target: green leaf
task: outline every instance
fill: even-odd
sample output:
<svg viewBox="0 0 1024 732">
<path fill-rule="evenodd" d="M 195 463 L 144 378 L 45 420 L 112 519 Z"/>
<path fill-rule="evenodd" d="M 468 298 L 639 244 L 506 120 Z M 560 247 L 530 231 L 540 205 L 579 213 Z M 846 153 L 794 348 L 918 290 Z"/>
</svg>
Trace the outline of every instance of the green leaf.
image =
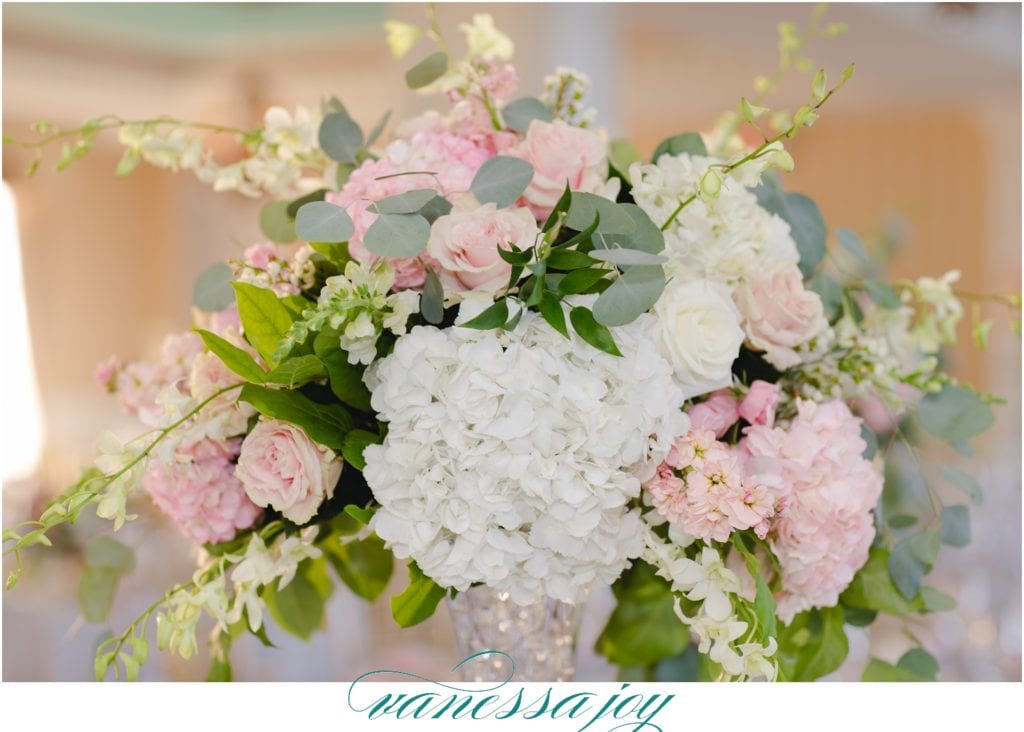
<svg viewBox="0 0 1024 732">
<path fill-rule="evenodd" d="M 789 681 L 810 681 L 826 675 L 837 669 L 848 654 L 849 648 L 844 628 L 844 611 L 840 606 L 816 609 L 801 613 L 779 632 L 779 657 L 780 669 Z"/>
<path fill-rule="evenodd" d="M 955 598 L 935 588 L 928 586 L 921 587 L 921 595 L 923 602 L 923 610 L 927 612 L 938 612 L 947 611 L 955 609 L 957 604 Z"/>
<path fill-rule="evenodd" d="M 844 614 L 844 622 L 848 625 L 856 627 L 866 627 L 873 623 L 877 617 L 879 611 L 853 608 L 843 606 Z"/>
<path fill-rule="evenodd" d="M 559 222 L 562 217 L 569 209 L 573 195 L 567 183 L 565 188 L 545 222 L 542 228 L 542 232 L 546 234 Z"/>
<path fill-rule="evenodd" d="M 235 274 L 227 263 L 218 262 L 206 269 L 197 279 L 194 286 L 192 299 L 193 305 L 206 312 L 215 312 L 225 309 L 234 302 L 234 292 L 231 286 Z"/>
<path fill-rule="evenodd" d="M 940 541 L 938 533 L 934 531 L 923 531 L 910 537 L 906 540 L 911 553 L 924 567 L 927 573 L 935 563 L 940 547 Z"/>
<path fill-rule="evenodd" d="M 825 255 L 827 230 L 817 205 L 805 195 L 796 193 L 786 193 L 778 185 L 768 182 L 753 190 L 760 205 L 768 211 L 777 215 L 789 224 L 800 256 L 799 267 L 804 277 L 809 277 L 815 270 Z"/>
<path fill-rule="evenodd" d="M 344 208 L 325 201 L 313 201 L 302 206 L 298 211 L 295 223 L 295 228 L 298 235 L 302 240 L 315 242 L 338 243 L 348 241 L 354 232 L 354 223 Z"/>
<path fill-rule="evenodd" d="M 696 133 L 685 133 L 664 139 L 656 148 L 651 159 L 654 164 L 664 154 L 675 156 L 683 154 L 706 156 L 707 152 L 706 147 L 700 134 Z"/>
<path fill-rule="evenodd" d="M 434 612 L 438 603 L 447 594 L 445 589 L 423 574 L 415 561 L 408 564 L 410 583 L 406 590 L 391 599 L 391 605 L 392 615 L 401 628 L 410 627 L 428 619 Z"/>
<path fill-rule="evenodd" d="M 327 377 L 327 369 L 321 360 L 316 355 L 303 355 L 297 357 L 289 358 L 284 361 L 266 375 L 265 382 L 285 386 L 292 390 L 315 379 Z"/>
<path fill-rule="evenodd" d="M 431 224 L 441 217 L 449 214 L 453 207 L 449 201 L 440 195 L 436 195 L 419 210 L 419 214 L 425 218 Z"/>
<path fill-rule="evenodd" d="M 887 518 L 886 522 L 892 529 L 900 529 L 907 528 L 914 525 L 918 522 L 918 518 L 914 516 L 906 514 L 897 514 Z"/>
<path fill-rule="evenodd" d="M 497 301 L 470 320 L 459 325 L 462 327 L 484 330 L 502 327 L 507 322 L 509 314 L 507 300 L 503 298 Z"/>
<path fill-rule="evenodd" d="M 613 282 L 610 287 L 600 294 L 593 306 L 593 316 L 597 322 L 606 326 L 620 326 L 632 322 L 643 313 L 647 312 L 657 301 L 665 288 L 666 280 L 662 266 L 632 266 Z M 623 252 L 628 250 L 607 250 Z M 603 252 L 594 251 L 595 255 Z"/>
<path fill-rule="evenodd" d="M 444 292 L 442 283 L 434 270 L 427 268 L 424 286 L 420 299 L 420 311 L 427 322 L 436 325 L 442 322 L 444 315 Z"/>
<path fill-rule="evenodd" d="M 561 249 L 554 249 L 547 259 L 547 265 L 549 269 L 571 270 L 587 268 L 593 265 L 595 260 L 586 253 L 575 250 Z"/>
<path fill-rule="evenodd" d="M 101 623 L 105 622 L 111 608 L 118 583 L 122 573 L 118 570 L 100 566 L 87 566 L 80 578 L 78 589 L 78 604 L 84 618 L 89 623 Z"/>
<path fill-rule="evenodd" d="M 660 265 L 666 262 L 667 258 L 661 255 L 651 253 L 640 250 L 621 248 L 597 249 L 589 253 L 589 257 L 596 260 L 612 263 L 618 266 L 651 265 Z"/>
<path fill-rule="evenodd" d="M 843 248 L 855 258 L 864 263 L 869 263 L 870 259 L 859 238 L 856 233 L 847 228 L 840 227 L 835 230 L 835 234 L 838 241 Z"/>
<path fill-rule="evenodd" d="M 844 295 L 842 286 L 831 277 L 819 271 L 807 283 L 808 289 L 818 294 L 821 299 L 826 318 L 829 322 L 833 322 L 840 313 Z"/>
<path fill-rule="evenodd" d="M 909 601 L 903 596 L 894 583 L 888 568 L 889 551 L 881 547 L 875 547 L 870 550 L 869 559 L 857 573 L 850 584 L 840 597 L 841 602 L 848 607 L 871 610 L 876 610 L 900 616 L 920 610 L 923 606 L 923 600 L 918 596 Z"/>
<path fill-rule="evenodd" d="M 481 204 L 495 203 L 498 208 L 503 208 L 514 203 L 532 181 L 535 172 L 531 164 L 522 159 L 508 156 L 496 156 L 486 161 L 477 172 L 471 184 L 470 190 Z"/>
<path fill-rule="evenodd" d="M 912 648 L 905 653 L 897 662 L 898 667 L 926 679 L 935 680 L 939 671 L 939 666 L 938 662 L 932 655 L 922 648 Z"/>
<path fill-rule="evenodd" d="M 618 209 L 622 210 L 633 220 L 634 226 L 633 230 L 627 234 L 609 234 L 604 237 L 605 245 L 609 247 L 618 246 L 626 249 L 639 250 L 653 254 L 664 251 L 665 244 L 664 235 L 660 229 L 640 207 L 631 203 L 625 203 L 617 205 Z"/>
<path fill-rule="evenodd" d="M 342 406 L 338 404 L 325 405 L 314 402 L 300 392 L 289 390 L 275 390 L 250 384 L 246 384 L 242 389 L 239 399 L 252 404 L 262 415 L 290 423 L 301 428 L 310 439 L 333 450 L 340 452 L 344 444 L 344 436 L 352 427 L 352 419 Z"/>
<path fill-rule="evenodd" d="M 261 210 L 259 221 L 261 231 L 270 241 L 278 243 L 291 243 L 297 238 L 294 221 L 287 214 L 289 202 L 285 201 L 274 201 L 265 205 Z"/>
<path fill-rule="evenodd" d="M 352 504 L 350 504 L 345 506 L 344 510 L 345 514 L 355 519 L 363 525 L 369 525 L 371 519 L 375 512 L 374 510 L 357 506 Z"/>
<path fill-rule="evenodd" d="M 583 231 L 590 226 L 599 214 L 600 220 L 596 231 L 610 235 L 631 235 L 638 227 L 626 206 L 617 204 L 593 193 L 573 192 L 566 223 L 572 230 Z"/>
<path fill-rule="evenodd" d="M 614 171 L 618 172 L 628 183 L 629 181 L 629 176 L 628 172 L 631 165 L 641 159 L 640 153 L 631 141 L 624 139 L 614 139 L 609 145 L 608 156 L 609 162 Z"/>
<path fill-rule="evenodd" d="M 409 214 L 418 212 L 438 195 L 433 189 L 415 189 L 396 195 L 387 197 L 371 204 L 370 211 L 381 214 Z"/>
<path fill-rule="evenodd" d="M 924 573 L 924 566 L 914 555 L 908 541 L 900 541 L 893 550 L 889 557 L 888 564 L 889 573 L 895 585 L 904 598 L 911 601 L 917 596 Z"/>
<path fill-rule="evenodd" d="M 645 562 L 638 561 L 614 585 L 618 603 L 595 644 L 595 650 L 613 663 L 626 666 L 651 664 L 682 652 L 689 643 L 689 631 L 676 615 L 674 609 L 674 597 L 668 583 L 657 575 L 655 569 Z"/>
<path fill-rule="evenodd" d="M 320 332 L 314 340 L 314 351 L 326 367 L 331 389 L 335 396 L 347 405 L 364 412 L 371 411 L 370 400 L 371 396 L 362 379 L 364 369 L 358 365 L 349 363 L 347 353 L 339 348 L 339 337 L 336 331 L 326 330 Z"/>
<path fill-rule="evenodd" d="M 132 173 L 138 166 L 141 160 L 141 155 L 138 149 L 128 148 L 124 152 L 117 165 L 116 172 L 116 177 L 124 177 Z"/>
<path fill-rule="evenodd" d="M 507 128 L 519 132 L 526 132 L 533 120 L 539 120 L 546 123 L 554 120 L 554 115 L 551 109 L 540 100 L 533 97 L 524 97 L 511 102 L 502 109 L 502 116 Z"/>
<path fill-rule="evenodd" d="M 865 281 L 866 290 L 869 296 L 879 307 L 890 310 L 897 309 L 901 306 L 900 297 L 892 287 L 886 282 L 876 279 Z"/>
<path fill-rule="evenodd" d="M 391 110 L 387 110 L 382 116 L 367 135 L 365 143 L 365 147 L 369 147 L 373 145 L 383 132 L 392 114 Z"/>
<path fill-rule="evenodd" d="M 362 131 L 356 123 L 344 112 L 337 112 L 325 116 L 318 131 L 318 137 L 320 145 L 326 155 L 339 163 L 352 164 L 356 163 L 358 153 L 362 149 L 364 140 Z"/>
<path fill-rule="evenodd" d="M 407 86 L 411 89 L 419 89 L 429 85 L 444 75 L 448 67 L 448 56 L 443 52 L 438 51 L 425 58 L 409 70 L 405 76 Z"/>
<path fill-rule="evenodd" d="M 941 542 L 950 546 L 959 547 L 967 546 L 970 542 L 971 537 L 969 511 L 966 506 L 958 505 L 944 507 L 941 514 L 941 527 L 940 534 Z"/>
<path fill-rule="evenodd" d="M 324 201 L 326 194 L 330 190 L 326 188 L 320 188 L 290 201 L 287 210 L 287 214 L 289 218 L 296 218 L 299 210 L 306 204 L 312 202 L 320 202 Z"/>
<path fill-rule="evenodd" d="M 232 282 L 238 304 L 239 314 L 247 340 L 252 344 L 263 359 L 272 366 L 276 363 L 273 357 L 278 344 L 291 327 L 294 319 L 289 310 L 273 291 L 243 282 Z"/>
<path fill-rule="evenodd" d="M 910 670 L 872 658 L 862 675 L 861 680 L 865 682 L 925 682 L 931 679 L 922 677 Z"/>
<path fill-rule="evenodd" d="M 983 500 L 983 496 L 981 487 L 977 481 L 971 476 L 947 465 L 939 465 L 939 471 L 945 480 L 957 487 L 967 494 L 975 505 L 980 506 Z"/>
<path fill-rule="evenodd" d="M 283 589 L 279 589 L 273 584 L 265 586 L 261 596 L 266 603 L 269 613 L 279 627 L 283 630 L 305 640 L 309 639 L 315 630 L 319 628 L 324 619 L 325 599 L 304 571 L 299 571 Z"/>
<path fill-rule="evenodd" d="M 994 423 L 994 416 L 990 407 L 978 394 L 962 387 L 946 384 L 939 393 L 928 393 L 919 403 L 917 413 L 918 420 L 928 432 L 954 445 L 962 442 L 987 430 Z"/>
<path fill-rule="evenodd" d="M 133 550 L 122 543 L 110 537 L 101 536 L 91 541 L 86 548 L 85 559 L 88 566 L 100 569 L 109 570 L 121 575 L 130 573 L 135 568 L 135 559 Z"/>
<path fill-rule="evenodd" d="M 863 422 L 860 431 L 861 437 L 864 441 L 866 446 L 863 455 L 864 459 L 871 461 L 876 454 L 878 449 L 878 441 L 873 431 Z"/>
<path fill-rule="evenodd" d="M 345 437 L 342 452 L 345 461 L 360 471 L 365 468 L 365 461 L 362 456 L 364 448 L 371 444 L 380 444 L 382 439 L 379 435 L 362 429 L 354 429 L 347 433 Z"/>
<path fill-rule="evenodd" d="M 430 225 L 421 214 L 384 214 L 379 216 L 367 230 L 364 236 L 364 244 L 370 252 L 379 256 L 397 258 L 409 258 L 417 256 L 425 249 L 430 233 Z"/>
<path fill-rule="evenodd" d="M 595 283 L 609 274 L 610 270 L 598 269 L 581 269 L 569 273 L 558 282 L 557 289 L 559 293 L 564 295 L 577 294 L 583 292 L 591 287 Z"/>
<path fill-rule="evenodd" d="M 247 381 L 253 383 L 265 383 L 267 374 L 247 352 L 215 334 L 204 330 L 197 330 L 208 350 L 218 357 L 229 369 Z"/>
<path fill-rule="evenodd" d="M 393 570 L 393 556 L 380 538 L 373 536 L 366 539 L 342 544 L 340 541 L 333 541 L 326 546 L 328 559 L 339 577 L 357 596 L 369 601 L 375 601 L 386 588 Z"/>
<path fill-rule="evenodd" d="M 573 307 L 570 312 L 570 321 L 574 329 L 583 340 L 598 349 L 615 356 L 622 356 L 609 329 L 596 321 L 593 312 L 583 307 Z"/>
<path fill-rule="evenodd" d="M 213 657 L 205 681 L 210 682 L 229 682 L 233 681 L 233 677 L 232 668 L 230 662 L 216 657 Z"/>
<path fill-rule="evenodd" d="M 560 300 L 555 296 L 547 292 L 543 292 L 539 305 L 539 310 L 543 318 L 549 324 L 558 332 L 568 339 L 569 336 L 564 311 Z"/>
</svg>

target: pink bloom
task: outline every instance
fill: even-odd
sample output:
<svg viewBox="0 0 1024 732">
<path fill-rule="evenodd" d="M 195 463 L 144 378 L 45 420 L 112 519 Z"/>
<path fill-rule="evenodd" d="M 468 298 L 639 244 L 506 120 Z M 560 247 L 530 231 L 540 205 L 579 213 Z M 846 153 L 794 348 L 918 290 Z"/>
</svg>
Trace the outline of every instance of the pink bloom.
<svg viewBox="0 0 1024 732">
<path fill-rule="evenodd" d="M 769 458 L 777 465 L 787 492 L 768 536 L 770 544 L 782 567 L 782 593 L 777 599 L 780 618 L 788 623 L 795 614 L 810 608 L 832 606 L 866 560 L 875 532 L 872 511 L 882 492 L 882 477 L 872 464 L 861 456 L 866 445 L 860 436 L 860 419 L 854 417 L 842 401 L 834 401 L 823 404 L 799 401 L 797 416 L 786 430 L 760 425 L 747 428 L 741 447 L 752 460 Z"/>
<path fill-rule="evenodd" d="M 175 384 L 185 393 L 187 389 L 187 382 L 194 358 L 206 349 L 196 333 L 186 333 L 166 335 L 161 348 L 160 360 L 153 362 L 142 361 L 129 363 L 116 374 L 116 390 L 119 401 L 126 412 L 138 417 L 147 427 L 158 427 L 165 414 L 165 407 L 157 402 L 157 397 L 164 388 Z"/>
<path fill-rule="evenodd" d="M 117 387 L 116 380 L 117 373 L 121 368 L 121 364 L 119 360 L 116 356 L 110 356 L 108 359 L 97 364 L 94 371 L 94 379 L 98 385 L 106 391 L 111 393 L 116 392 Z"/>
<path fill-rule="evenodd" d="M 749 391 L 740 404 L 738 410 L 739 416 L 752 424 L 766 425 L 770 427 L 774 425 L 775 413 L 780 397 L 778 386 L 761 380 L 755 380 L 750 386 Z"/>
<path fill-rule="evenodd" d="M 509 250 L 511 245 L 524 249 L 532 247 L 539 232 L 537 224 L 531 212 L 524 208 L 498 210 L 494 203 L 477 206 L 467 208 L 457 207 L 448 215 L 438 218 L 432 229 L 427 251 L 440 265 L 443 282 L 448 290 L 461 291 L 472 290 L 497 291 L 507 285 L 512 266 L 499 257 L 499 248 Z"/>
<path fill-rule="evenodd" d="M 796 349 L 826 331 L 828 327 L 819 295 L 804 287 L 802 275 L 795 264 L 786 264 L 768 272 L 754 272 L 737 290 L 735 295 L 736 303 L 744 318 L 743 327 L 752 346 L 765 352 L 766 359 L 779 369 L 788 369 L 801 362 Z"/>
<path fill-rule="evenodd" d="M 151 460 L 142 482 L 159 508 L 173 520 L 190 538 L 199 543 L 218 543 L 232 539 L 237 531 L 251 527 L 263 512 L 247 498 L 242 484 L 235 476 L 235 467 L 232 461 L 237 456 L 240 440 L 221 441 L 203 440 L 197 443 L 179 446 L 176 460 L 169 462 Z"/>
<path fill-rule="evenodd" d="M 272 261 L 278 258 L 277 247 L 271 243 L 262 243 L 249 246 L 244 253 L 244 261 L 250 266 L 259 269 L 266 270 Z"/>
<path fill-rule="evenodd" d="M 736 400 L 728 390 L 721 390 L 714 393 L 707 399 L 691 408 L 688 412 L 693 429 L 708 430 L 715 433 L 716 437 L 722 437 L 739 418 L 740 414 Z"/>
<path fill-rule="evenodd" d="M 342 463 L 331 450 L 315 443 L 298 427 L 276 420 L 267 420 L 259 422 L 242 444 L 236 475 L 241 480 L 250 499 L 258 506 L 270 506 L 281 512 L 285 518 L 297 524 L 304 524 L 312 518 L 323 501 L 331 497 L 342 470 Z"/>
<path fill-rule="evenodd" d="M 682 437 L 678 438 L 670 449 L 666 462 L 669 466 L 680 470 L 689 467 L 701 469 L 706 458 L 713 449 L 717 449 L 721 445 L 715 440 L 715 436 L 710 430 L 695 428 Z"/>
<path fill-rule="evenodd" d="M 345 209 L 353 219 L 355 230 L 349 242 L 349 252 L 356 261 L 370 263 L 378 259 L 364 246 L 363 237 L 378 215 L 368 209 L 373 202 L 415 189 L 433 189 L 448 198 L 468 191 L 476 172 L 494 154 L 474 141 L 447 132 L 417 131 L 407 140 L 397 140 L 388 146 L 384 155 L 378 160 L 369 159 L 353 172 L 340 191 L 327 194 L 326 200 Z M 396 272 L 394 290 L 422 288 L 425 277 L 424 265 L 418 258 L 389 260 Z M 409 175 L 394 175 L 398 173 L 416 173 Z"/>
<path fill-rule="evenodd" d="M 549 215 L 568 184 L 571 190 L 598 193 L 607 181 L 608 173 L 605 142 L 597 133 L 581 128 L 572 126 L 561 120 L 550 122 L 533 120 L 516 154 L 534 167 L 534 177 L 522 197 L 538 219 L 543 220 Z"/>
</svg>

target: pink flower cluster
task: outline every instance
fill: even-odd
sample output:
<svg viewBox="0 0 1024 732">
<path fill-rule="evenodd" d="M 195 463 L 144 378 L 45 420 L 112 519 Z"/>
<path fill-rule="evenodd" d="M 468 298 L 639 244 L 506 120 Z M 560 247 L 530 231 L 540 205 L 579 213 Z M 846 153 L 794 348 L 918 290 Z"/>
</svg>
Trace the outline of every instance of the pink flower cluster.
<svg viewBox="0 0 1024 732">
<path fill-rule="evenodd" d="M 754 380 L 743 400 L 738 400 L 728 388 L 713 393 L 704 401 L 691 408 L 688 412 L 692 428 L 711 430 L 719 439 L 741 418 L 753 425 L 766 425 L 770 427 L 774 424 L 776 410 L 780 397 L 780 392 L 776 385 L 760 380 Z"/>
<path fill-rule="evenodd" d="M 218 441 L 205 439 L 196 443 L 179 445 L 173 462 L 151 460 L 142 483 L 158 507 L 180 527 L 186 535 L 198 543 L 221 542 L 232 539 L 238 530 L 246 529 L 253 525 L 262 512 L 247 496 L 241 481 L 236 478 L 234 461 L 239 453 L 241 439 Z"/>
<path fill-rule="evenodd" d="M 777 598 L 779 618 L 788 623 L 795 614 L 812 607 L 832 606 L 866 560 L 875 532 L 872 510 L 881 495 L 883 482 L 880 474 L 862 454 L 866 446 L 860 435 L 861 419 L 854 417 L 844 402 L 834 401 L 821 404 L 800 400 L 797 416 L 786 430 L 759 425 L 748 428 L 740 449 L 753 458 L 765 458 L 774 461 L 786 491 L 785 507 L 772 525 L 770 544 L 782 567 L 782 592 Z"/>
<path fill-rule="evenodd" d="M 660 513 L 687 533 L 707 541 L 727 541 L 734 530 L 753 529 L 763 539 L 770 528 L 769 519 L 776 514 L 780 504 L 781 484 L 776 475 L 761 468 L 757 461 L 749 460 L 743 452 L 716 440 L 713 432 L 697 428 L 678 439 L 653 479 L 646 486 L 655 507 Z"/>
</svg>

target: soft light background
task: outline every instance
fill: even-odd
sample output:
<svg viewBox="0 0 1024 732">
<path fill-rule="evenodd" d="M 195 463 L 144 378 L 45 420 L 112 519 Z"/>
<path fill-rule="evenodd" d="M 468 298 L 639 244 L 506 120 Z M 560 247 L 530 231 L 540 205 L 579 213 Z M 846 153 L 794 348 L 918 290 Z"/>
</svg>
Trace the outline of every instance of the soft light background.
<svg viewBox="0 0 1024 732">
<path fill-rule="evenodd" d="M 59 175 L 45 166 L 33 180 L 23 177 L 27 156 L 6 146 L 3 153 L 2 253 L 4 329 L 3 524 L 22 520 L 69 482 L 91 456 L 97 431 L 111 426 L 130 432 L 131 425 L 92 383 L 93 364 L 114 352 L 128 359 L 152 355 L 166 331 L 187 329 L 192 279 L 207 266 L 258 240 L 256 201 L 212 192 L 189 177 L 142 167 L 127 180 L 114 178 L 118 146 L 107 136 L 90 156 Z M 870 237 L 898 228 L 902 242 L 890 270 L 895 277 L 963 270 L 962 287 L 975 292 L 1020 290 L 1021 238 L 1021 84 L 1020 5 L 834 5 L 827 17 L 850 24 L 846 37 L 814 43 L 809 54 L 835 75 L 852 59 L 859 65 L 853 81 L 791 146 L 798 165 L 786 184 L 817 199 L 830 227 L 849 226 Z M 20 137 L 37 118 L 72 127 L 101 112 L 137 119 L 161 114 L 241 126 L 255 125 L 268 105 L 316 105 L 323 94 L 336 93 L 365 127 L 390 108 L 399 120 L 428 103 L 405 90 L 401 76 L 411 61 L 397 62 L 387 52 L 380 24 L 387 17 L 420 20 L 420 6 L 341 4 L 3 4 L 3 131 Z M 594 79 L 593 100 L 612 136 L 630 136 L 645 153 L 667 134 L 710 127 L 720 113 L 751 92 L 752 78 L 775 67 L 775 25 L 782 19 L 804 24 L 808 5 L 467 5 L 443 5 L 438 12 L 449 33 L 473 12 L 489 11 L 517 43 L 522 92 L 538 93 L 543 75 L 559 64 L 578 66 Z M 985 504 L 972 513 L 974 542 L 964 550 L 944 549 L 934 584 L 959 596 L 959 608 L 911 629 L 942 662 L 942 680 L 1021 679 L 1021 348 L 1000 311 L 992 310 L 996 323 L 987 353 L 978 353 L 963 328 L 964 345 L 948 356 L 953 373 L 1007 399 L 973 461 L 956 463 L 986 487 Z M 279 649 L 240 640 L 234 652 L 236 677 L 247 680 L 344 680 L 381 666 L 441 674 L 456 661 L 446 613 L 413 630 L 401 631 L 390 620 L 385 599 L 370 608 L 339 590 L 329 605 L 328 629 L 307 646 L 271 629 Z M 36 552 L 20 586 L 3 594 L 3 680 L 85 680 L 91 678 L 92 648 L 105 630 L 79 621 L 74 596 L 80 567 L 76 546 L 102 526 L 85 520 L 48 552 Z M 112 626 L 117 632 L 166 588 L 192 572 L 188 544 L 140 501 L 141 518 L 120 536 L 138 549 L 139 567 L 116 598 Z M 852 630 L 850 659 L 834 678 L 856 679 L 870 654 L 894 661 L 910 643 L 900 623 L 884 623 L 867 634 Z M 583 622 L 579 679 L 611 679 L 613 671 L 589 650 L 611 604 L 604 591 L 590 601 Z M 143 679 L 200 679 L 206 666 L 153 654 Z M 786 85 L 777 106 L 802 100 L 808 81 Z"/>
</svg>

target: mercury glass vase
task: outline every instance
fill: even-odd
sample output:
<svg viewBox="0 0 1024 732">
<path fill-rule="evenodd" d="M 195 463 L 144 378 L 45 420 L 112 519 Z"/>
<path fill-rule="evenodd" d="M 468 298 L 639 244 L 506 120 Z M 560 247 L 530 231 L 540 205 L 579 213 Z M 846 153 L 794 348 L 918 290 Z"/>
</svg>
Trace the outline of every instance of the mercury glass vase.
<svg viewBox="0 0 1024 732">
<path fill-rule="evenodd" d="M 519 682 L 551 682 L 571 680 L 575 670 L 575 640 L 578 623 L 577 607 L 550 598 L 529 606 L 521 606 L 512 601 L 507 592 L 500 592 L 485 586 L 475 586 L 446 600 L 451 617 L 460 659 L 471 659 L 462 663 L 457 670 L 462 681 L 500 682 L 509 679 Z M 501 651 L 496 653 L 471 657 L 484 651 Z"/>
</svg>

